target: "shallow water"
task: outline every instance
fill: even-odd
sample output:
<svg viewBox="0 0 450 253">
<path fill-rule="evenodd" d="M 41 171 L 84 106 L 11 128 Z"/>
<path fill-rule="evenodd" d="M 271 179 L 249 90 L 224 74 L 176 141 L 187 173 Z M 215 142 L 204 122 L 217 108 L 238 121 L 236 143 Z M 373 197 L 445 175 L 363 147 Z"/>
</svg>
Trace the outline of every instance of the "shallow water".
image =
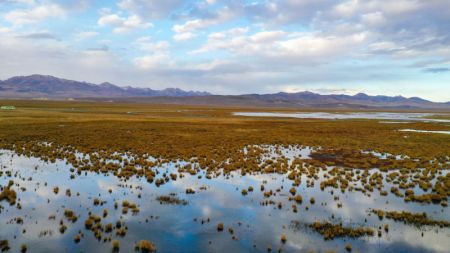
<svg viewBox="0 0 450 253">
<path fill-rule="evenodd" d="M 434 119 L 428 118 L 437 114 L 429 113 L 401 113 L 379 112 L 366 112 L 368 113 L 361 112 L 339 113 L 315 112 L 288 113 L 266 112 L 236 112 L 232 115 L 241 116 L 264 117 L 283 117 L 298 118 L 321 119 L 331 119 L 335 120 L 344 119 L 366 119 L 389 120 L 421 121 L 430 122 L 450 122 L 450 120 L 446 119 Z"/>
<path fill-rule="evenodd" d="M 398 131 L 407 132 L 412 132 L 427 133 L 444 134 L 450 134 L 450 131 L 437 131 L 423 130 L 407 129 L 402 129 Z"/>
<path fill-rule="evenodd" d="M 12 252 L 19 252 L 21 244 L 26 243 L 30 252 L 111 252 L 111 242 L 99 242 L 92 233 L 83 227 L 89 212 L 101 216 L 103 209 L 109 209 L 109 215 L 103 220 L 107 222 L 124 221 L 128 228 L 128 234 L 123 238 L 112 235 L 121 242 L 121 252 L 131 252 L 136 241 L 144 239 L 154 242 L 159 252 L 266 252 L 269 244 L 276 253 L 280 247 L 284 252 L 307 252 L 311 250 L 318 252 L 329 250 L 345 253 L 345 244 L 351 243 L 356 252 L 447 252 L 450 247 L 450 229 L 431 228 L 419 229 L 412 226 L 387 220 L 380 221 L 375 215 L 368 216 L 368 208 L 425 212 L 432 218 L 450 220 L 450 212 L 439 205 L 424 205 L 416 203 L 407 203 L 391 194 L 383 198 L 376 189 L 370 197 L 360 192 L 342 193 L 337 189 L 332 196 L 329 189 L 321 191 L 318 183 L 308 188 L 305 183 L 307 179 L 303 174 L 302 183 L 296 190 L 303 196 L 303 202 L 299 207 L 298 213 L 293 213 L 288 197 L 292 182 L 286 179 L 286 175 L 270 174 L 241 176 L 238 172 L 207 180 L 201 171 L 202 177 L 188 175 L 158 187 L 142 178 L 133 177 L 125 182 L 112 174 L 83 173 L 70 180 L 70 166 L 61 160 L 49 164 L 37 158 L 18 156 L 4 149 L 0 154 L 0 165 L 4 175 L 0 177 L 0 185 L 5 186 L 10 179 L 15 181 L 14 189 L 22 206 L 21 211 L 3 201 L 0 216 L 0 240 L 9 239 Z M 388 223 L 391 229 L 380 237 L 365 237 L 357 239 L 337 239 L 324 241 L 321 235 L 307 228 L 294 229 L 291 225 L 293 221 L 308 223 L 318 220 L 329 220 L 334 213 L 334 223 L 341 222 L 345 225 L 361 225 L 376 228 Z M 265 199 L 260 190 L 261 183 L 268 190 L 281 189 L 272 200 L 283 203 L 281 210 L 275 205 L 263 206 L 259 203 Z M 156 200 L 157 196 L 176 192 L 178 197 L 188 201 L 189 205 L 162 205 Z M 121 213 L 121 208 L 114 210 L 114 203 L 125 199 L 139 206 L 140 212 L 135 215 Z M 76 223 L 65 222 L 68 228 L 63 235 L 58 230 L 60 221 L 66 208 L 73 210 L 79 217 Z M 298 150 L 284 150 L 281 154 L 291 158 L 298 156 L 304 158 L 308 157 L 309 147 Z M 175 164 L 171 163 L 161 167 L 160 173 L 175 171 Z M 73 239 L 80 229 L 85 235 L 77 245 Z M 251 186 L 255 189 L 246 196 L 241 195 L 241 190 Z M 94 197 L 107 202 L 101 206 L 93 206 Z M 219 222 L 224 222 L 225 230 L 219 233 L 216 228 Z M 282 232 L 288 237 L 285 245 L 279 241 Z M 17 216 L 24 219 L 23 225 L 12 222 Z M 196 194 L 186 194 L 186 188 L 195 188 Z M 52 235 L 40 236 L 42 231 L 52 231 Z M 228 231 L 229 226 L 233 228 L 236 241 Z M 66 189 L 71 189 L 72 197 L 65 196 Z M 309 204 L 310 196 L 317 200 L 314 205 Z M 57 185 L 60 190 L 57 195 L 52 191 Z M 55 220 L 48 220 L 49 215 L 57 215 Z M 6 171 L 11 171 L 12 178 L 6 175 Z M 272 151 L 267 157 L 277 155 Z M 385 190 L 391 186 L 385 182 Z M 335 201 L 333 196 L 338 196 L 339 200 Z M 342 208 L 338 207 L 337 203 L 342 203 Z M 201 223 L 209 218 L 210 222 Z M 27 190 L 21 191 L 21 186 Z"/>
</svg>

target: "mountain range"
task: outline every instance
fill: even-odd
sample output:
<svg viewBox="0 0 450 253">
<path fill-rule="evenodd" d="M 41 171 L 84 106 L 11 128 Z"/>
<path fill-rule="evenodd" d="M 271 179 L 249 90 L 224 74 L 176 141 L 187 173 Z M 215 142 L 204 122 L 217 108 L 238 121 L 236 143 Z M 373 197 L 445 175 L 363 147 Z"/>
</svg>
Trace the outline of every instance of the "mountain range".
<svg viewBox="0 0 450 253">
<path fill-rule="evenodd" d="M 167 96 L 173 97 L 196 96 L 212 95 L 206 92 L 186 91 L 176 88 L 169 88 L 162 90 L 155 90 L 147 88 L 121 87 L 106 82 L 99 84 L 95 84 L 64 79 L 46 75 L 31 75 L 29 76 L 19 76 L 10 78 L 0 82 L 0 97 L 5 98 L 80 98 L 107 97 L 111 98 L 116 97 L 144 97 Z"/>
<path fill-rule="evenodd" d="M 450 102 L 440 103 L 430 101 L 417 97 L 408 98 L 401 96 L 372 96 L 362 93 L 354 95 L 323 95 L 306 91 L 294 93 L 281 92 L 272 94 L 217 95 L 213 95 L 207 92 L 193 91 L 186 91 L 176 88 L 169 88 L 162 90 L 155 90 L 147 88 L 122 87 L 109 83 L 95 84 L 70 80 L 44 75 L 30 75 L 13 77 L 0 82 L 0 98 L 15 99 L 32 99 L 36 98 L 57 99 L 69 99 L 105 101 L 156 103 L 167 104 L 208 105 L 246 107 L 274 107 L 297 108 L 357 108 L 361 109 L 380 108 L 409 109 L 435 109 L 450 110 Z"/>
</svg>

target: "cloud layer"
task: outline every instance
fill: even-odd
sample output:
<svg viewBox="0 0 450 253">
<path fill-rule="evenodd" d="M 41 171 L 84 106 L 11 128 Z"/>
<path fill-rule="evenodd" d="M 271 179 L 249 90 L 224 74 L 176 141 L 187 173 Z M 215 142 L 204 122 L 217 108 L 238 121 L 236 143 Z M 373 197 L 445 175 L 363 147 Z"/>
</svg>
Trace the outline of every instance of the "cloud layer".
<svg viewBox="0 0 450 253">
<path fill-rule="evenodd" d="M 419 96 L 438 101 L 450 100 L 450 3 L 445 0 L 420 1 L 414 0 L 383 1 L 379 0 L 360 1 L 356 0 L 263 0 L 259 1 L 217 0 L 182 1 L 178 0 L 152 1 L 136 0 L 104 1 L 0 0 L 0 55 L 3 60 L 0 64 L 0 75 L 2 79 L 15 75 L 38 73 L 94 82 L 110 81 L 117 84 L 156 88 L 176 87 L 228 94 L 310 90 L 326 93 L 333 91 L 344 93 L 364 92 L 372 94 Z"/>
</svg>

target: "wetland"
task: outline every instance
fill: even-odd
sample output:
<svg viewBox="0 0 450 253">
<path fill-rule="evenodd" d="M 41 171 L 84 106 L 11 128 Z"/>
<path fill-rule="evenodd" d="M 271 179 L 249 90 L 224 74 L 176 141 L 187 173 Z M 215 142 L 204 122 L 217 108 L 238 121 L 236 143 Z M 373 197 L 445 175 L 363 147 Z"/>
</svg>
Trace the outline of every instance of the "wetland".
<svg viewBox="0 0 450 253">
<path fill-rule="evenodd" d="M 17 109 L 0 113 L 0 250 L 6 252 L 302 252 L 448 252 L 450 231 L 448 201 L 450 194 L 450 135 L 403 130 L 408 129 L 435 132 L 450 132 L 449 118 L 445 112 L 396 112 L 307 111 L 256 109 L 239 111 L 234 108 L 168 105 L 41 101 L 18 101 L 6 101 Z M 307 115 L 307 117 L 289 117 L 285 115 Z"/>
</svg>

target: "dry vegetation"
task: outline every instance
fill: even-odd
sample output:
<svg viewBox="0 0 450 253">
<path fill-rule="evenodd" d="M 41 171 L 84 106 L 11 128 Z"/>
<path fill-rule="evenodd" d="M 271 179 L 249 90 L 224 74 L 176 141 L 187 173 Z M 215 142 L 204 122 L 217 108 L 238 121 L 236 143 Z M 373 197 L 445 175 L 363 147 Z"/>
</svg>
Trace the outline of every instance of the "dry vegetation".
<svg viewBox="0 0 450 253">
<path fill-rule="evenodd" d="M 377 215 L 381 219 L 385 218 L 390 219 L 397 221 L 403 222 L 406 224 L 411 224 L 419 227 L 422 226 L 433 226 L 446 227 L 450 227 L 450 222 L 442 220 L 435 220 L 428 218 L 426 213 L 413 213 L 405 211 L 385 211 L 378 209 L 372 209 L 371 212 Z"/>
<path fill-rule="evenodd" d="M 162 195 L 157 197 L 156 200 L 160 202 L 162 204 L 182 205 L 187 205 L 188 203 L 188 201 L 183 199 L 181 199 L 177 197 L 173 194 L 169 195 Z"/>
<path fill-rule="evenodd" d="M 308 226 L 315 231 L 321 234 L 325 240 L 330 240 L 339 237 L 343 237 L 356 238 L 364 236 L 373 236 L 375 231 L 371 228 L 365 227 L 345 227 L 341 224 L 334 224 L 327 222 L 316 221 Z"/>
<path fill-rule="evenodd" d="M 4 200 L 8 202 L 11 205 L 15 205 L 17 196 L 16 192 L 12 189 L 11 188 L 14 184 L 14 182 L 13 181 L 9 181 L 8 185 L 4 187 L 0 187 L 0 202 Z"/>
</svg>

